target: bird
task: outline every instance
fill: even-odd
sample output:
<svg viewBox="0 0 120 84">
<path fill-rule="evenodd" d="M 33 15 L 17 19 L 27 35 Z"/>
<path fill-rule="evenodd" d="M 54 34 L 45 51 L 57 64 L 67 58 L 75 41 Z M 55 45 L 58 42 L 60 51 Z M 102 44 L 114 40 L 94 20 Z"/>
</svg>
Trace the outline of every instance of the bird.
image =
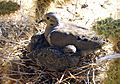
<svg viewBox="0 0 120 84">
<path fill-rule="evenodd" d="M 104 41 L 100 38 L 99 37 L 90 35 L 89 31 L 90 32 L 87 28 L 86 28 L 78 26 L 73 24 L 67 23 L 62 22 L 60 18 L 60 16 L 53 12 L 48 12 L 50 13 L 46 13 L 43 17 L 42 20 L 41 20 L 37 23 L 45 22 L 47 25 L 46 26 L 44 35 L 46 40 L 47 40 L 51 47 L 52 46 L 58 47 L 60 48 L 64 48 L 69 45 L 73 45 L 75 46 L 77 50 L 82 50 L 93 51 L 99 48 L 101 48 L 101 47 L 104 43 Z"/>
<path fill-rule="evenodd" d="M 26 55 L 28 56 L 25 56 L 33 61 L 29 63 L 29 64 L 33 62 L 36 64 L 37 64 L 41 67 L 43 67 L 51 71 L 64 71 L 64 70 L 72 67 L 76 67 L 77 63 L 78 65 L 79 59 L 79 54 L 73 54 L 68 56 L 68 55 L 67 53 L 63 53 L 59 50 L 60 49 L 52 46 L 49 46 L 49 47 L 37 49 L 33 51 Z"/>
<path fill-rule="evenodd" d="M 27 46 L 28 47 L 26 47 L 29 52 L 31 52 L 38 49 L 45 48 L 50 46 L 48 42 L 47 42 L 45 38 L 44 33 L 38 32 L 36 34 L 32 36 L 30 42 Z"/>
</svg>

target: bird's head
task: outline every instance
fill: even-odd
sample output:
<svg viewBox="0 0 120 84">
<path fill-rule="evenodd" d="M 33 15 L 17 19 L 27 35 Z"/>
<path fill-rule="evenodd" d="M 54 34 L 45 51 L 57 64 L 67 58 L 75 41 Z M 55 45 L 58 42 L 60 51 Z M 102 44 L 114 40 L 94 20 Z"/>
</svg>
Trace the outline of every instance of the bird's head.
<svg viewBox="0 0 120 84">
<path fill-rule="evenodd" d="M 49 26 L 55 26 L 59 25 L 60 18 L 59 17 L 56 13 L 52 12 L 50 12 L 48 13 L 43 16 L 42 20 L 39 21 L 39 23 L 44 22 Z"/>
</svg>

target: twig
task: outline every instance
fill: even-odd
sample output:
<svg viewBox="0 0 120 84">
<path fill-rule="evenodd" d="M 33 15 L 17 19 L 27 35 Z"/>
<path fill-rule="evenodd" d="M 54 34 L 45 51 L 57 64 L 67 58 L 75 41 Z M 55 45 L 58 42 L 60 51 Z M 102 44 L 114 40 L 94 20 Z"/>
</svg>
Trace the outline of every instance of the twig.
<svg viewBox="0 0 120 84">
<path fill-rule="evenodd" d="M 59 79 L 57 83 L 54 84 L 58 84 L 61 83 L 65 75 L 65 73 L 63 73 L 60 79 L 60 81 Z"/>
<path fill-rule="evenodd" d="M 93 79 L 92 77 L 93 84 L 97 84 L 95 82 L 95 70 L 93 66 Z"/>
<path fill-rule="evenodd" d="M 95 63 L 99 64 L 104 61 L 109 60 L 116 58 L 120 58 L 120 53 L 114 53 L 114 54 L 103 56 L 105 57 L 101 57 L 95 61 L 97 62 Z"/>
<path fill-rule="evenodd" d="M 89 79 L 90 69 L 87 73 L 87 84 L 90 84 Z"/>
</svg>

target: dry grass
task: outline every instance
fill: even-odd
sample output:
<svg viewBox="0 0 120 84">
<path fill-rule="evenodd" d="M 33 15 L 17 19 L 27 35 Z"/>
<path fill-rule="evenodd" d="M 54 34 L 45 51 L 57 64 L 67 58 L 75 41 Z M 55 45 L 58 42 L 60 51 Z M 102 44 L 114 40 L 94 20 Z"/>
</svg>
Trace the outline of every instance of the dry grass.
<svg viewBox="0 0 120 84">
<path fill-rule="evenodd" d="M 107 72 L 108 77 L 104 80 L 104 84 L 111 84 L 109 83 L 114 84 L 119 84 L 120 82 L 120 68 L 119 63 L 120 65 L 120 59 L 114 59 L 110 65 L 110 68 Z"/>
<path fill-rule="evenodd" d="M 62 6 L 66 4 L 72 0 L 46 0 L 48 1 L 44 0 L 37 0 L 36 3 L 36 19 L 41 19 L 41 18 L 43 15 L 44 14 L 47 12 L 51 9 L 52 11 L 52 8 L 56 8 L 55 7 L 55 5 L 61 5 Z M 54 10 L 55 9 L 53 9 L 53 10 Z"/>
</svg>

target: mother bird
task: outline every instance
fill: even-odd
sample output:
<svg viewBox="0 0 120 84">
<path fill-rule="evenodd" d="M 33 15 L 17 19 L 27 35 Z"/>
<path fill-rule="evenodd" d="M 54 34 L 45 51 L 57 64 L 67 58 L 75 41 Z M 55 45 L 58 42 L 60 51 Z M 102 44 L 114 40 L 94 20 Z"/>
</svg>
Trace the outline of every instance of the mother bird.
<svg viewBox="0 0 120 84">
<path fill-rule="evenodd" d="M 86 28 L 80 27 L 76 25 L 70 24 L 69 23 L 64 23 L 60 21 L 60 19 L 58 15 L 52 12 L 50 12 L 44 15 L 44 17 L 42 18 L 42 20 L 39 21 L 39 24 L 40 22 L 45 22 L 47 25 L 45 29 L 45 33 L 44 34 L 45 37 L 48 42 L 51 46 L 59 47 L 59 48 L 63 48 L 64 49 L 66 46 L 69 46 L 69 45 L 74 45 L 71 47 L 71 49 L 70 49 L 70 46 L 68 50 L 72 50 L 72 52 L 76 52 L 76 50 L 82 50 L 82 51 L 86 51 L 87 50 L 87 51 L 93 51 L 96 50 L 96 49 L 101 48 L 102 45 L 103 45 L 103 41 L 99 38 L 95 36 L 94 37 L 89 35 L 89 33 L 90 31 L 87 29 Z M 75 48 L 72 49 L 73 46 L 75 46 Z M 76 48 L 76 50 L 73 50 L 74 49 Z M 68 48 L 68 47 L 67 48 Z"/>
</svg>

